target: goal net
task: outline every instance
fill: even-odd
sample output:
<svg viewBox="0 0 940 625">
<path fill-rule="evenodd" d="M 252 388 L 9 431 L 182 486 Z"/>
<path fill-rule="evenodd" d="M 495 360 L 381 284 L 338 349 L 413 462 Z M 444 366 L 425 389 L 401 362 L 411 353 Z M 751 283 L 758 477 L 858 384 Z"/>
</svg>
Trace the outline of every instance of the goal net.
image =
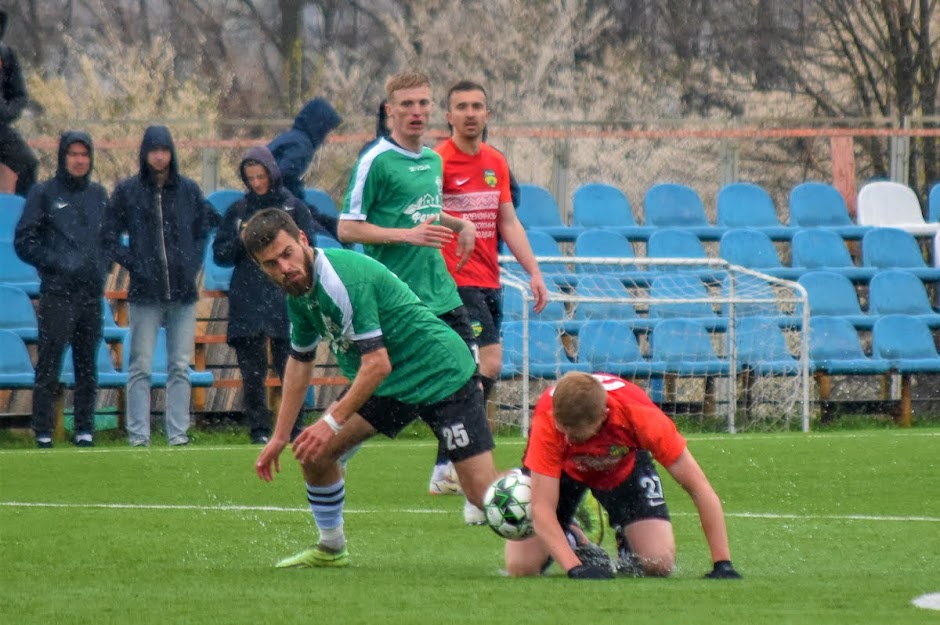
<svg viewBox="0 0 940 625">
<path fill-rule="evenodd" d="M 538 257 L 549 292 L 548 304 L 540 314 L 534 313 L 528 278 L 511 257 L 503 257 L 503 364 L 501 379 L 487 409 L 496 427 L 518 429 L 526 436 L 532 408 L 542 391 L 569 370 L 616 374 L 641 386 L 669 416 L 697 424 L 704 430 L 751 431 L 809 428 L 809 378 L 807 329 L 809 313 L 805 290 L 798 284 L 730 264 L 720 259 L 582 258 L 566 257 Z"/>
</svg>

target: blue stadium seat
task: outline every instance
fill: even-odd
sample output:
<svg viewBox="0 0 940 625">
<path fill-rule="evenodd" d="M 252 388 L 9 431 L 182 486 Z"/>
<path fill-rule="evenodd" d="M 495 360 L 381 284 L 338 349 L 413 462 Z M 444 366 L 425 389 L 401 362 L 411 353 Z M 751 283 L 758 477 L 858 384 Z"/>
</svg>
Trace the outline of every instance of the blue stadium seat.
<svg viewBox="0 0 940 625">
<path fill-rule="evenodd" d="M 648 188 L 644 198 L 645 225 L 660 228 L 680 228 L 690 231 L 702 240 L 719 240 L 726 229 L 712 224 L 708 221 L 703 203 L 698 193 L 688 186 L 674 183 L 660 183 Z"/>
<path fill-rule="evenodd" d="M 151 386 L 155 388 L 162 388 L 166 386 L 168 379 L 168 355 L 166 343 L 166 330 L 162 327 L 158 330 L 158 334 L 151 364 Z M 211 371 L 196 371 L 190 365 L 188 375 L 191 385 L 195 387 L 210 387 L 214 382 L 214 377 Z M 130 347 L 132 334 L 128 333 L 124 340 L 122 347 L 122 372 L 129 372 Z"/>
<path fill-rule="evenodd" d="M 796 322 L 793 316 L 785 316 L 780 308 L 775 302 L 774 292 L 770 284 L 766 279 L 747 274 L 738 273 L 726 276 L 721 285 L 721 292 L 724 297 L 740 297 L 745 294 L 752 299 L 765 299 L 769 301 L 744 302 L 734 303 L 735 309 L 734 314 L 738 317 L 768 317 L 777 319 L 784 326 L 791 326 Z M 730 303 L 722 303 L 720 315 L 724 317 L 730 317 Z"/>
<path fill-rule="evenodd" d="M 928 222 L 940 222 L 940 183 L 935 183 L 931 189 L 928 198 Z"/>
<path fill-rule="evenodd" d="M 574 258 L 629 259 L 636 258 L 632 243 L 622 235 L 610 230 L 595 229 L 586 231 L 579 235 L 574 246 Z M 621 264 L 597 265 L 583 263 L 575 265 L 575 274 L 604 274 L 616 276 L 629 283 L 636 286 L 646 285 L 652 277 L 652 273 L 640 270 L 635 264 Z"/>
<path fill-rule="evenodd" d="M 746 228 L 729 230 L 721 237 L 720 248 L 720 256 L 732 264 L 748 268 L 765 274 L 784 279 L 795 280 L 802 274 L 803 270 L 784 266 L 772 241 L 765 233 L 754 229 Z"/>
<path fill-rule="evenodd" d="M 520 204 L 517 210 L 518 217 L 527 230 L 534 229 L 544 231 L 558 241 L 573 241 L 582 232 L 584 228 L 565 226 L 562 221 L 560 211 L 556 201 L 548 189 L 534 184 L 520 184 Z"/>
<path fill-rule="evenodd" d="M 633 306 L 628 302 L 579 302 L 574 312 L 574 319 L 580 321 L 586 321 L 594 319 L 631 319 L 636 317 L 636 312 Z M 579 281 L 575 290 L 576 295 L 583 297 L 614 298 L 627 298 L 629 294 L 623 283 L 616 277 L 603 274 L 589 277 L 585 277 Z"/>
<path fill-rule="evenodd" d="M 606 372 L 629 379 L 638 378 L 659 377 L 665 373 L 664 363 L 656 363 L 644 358 L 636 338 L 633 327 L 629 322 L 611 319 L 586 321 L 581 328 L 578 341 L 578 362 L 587 364 L 592 372 Z"/>
<path fill-rule="evenodd" d="M 916 317 L 932 328 L 940 328 L 940 315 L 931 307 L 924 284 L 919 278 L 905 270 L 884 270 L 877 273 L 872 280 L 869 287 L 869 310 L 872 315 L 887 315 L 902 314 Z"/>
<path fill-rule="evenodd" d="M 224 216 L 229 207 L 236 202 L 245 197 L 245 191 L 230 189 L 220 189 L 210 193 L 206 198 L 220 217 Z"/>
<path fill-rule="evenodd" d="M 340 212 L 333 198 L 324 190 L 317 188 L 305 188 L 303 201 L 307 204 L 315 207 L 320 214 L 332 217 L 338 217 Z"/>
<path fill-rule="evenodd" d="M 940 268 L 928 267 L 919 246 L 913 235 L 903 230 L 895 228 L 876 228 L 865 234 L 862 243 L 862 266 L 883 269 L 889 269 L 900 268 L 908 271 L 925 281 L 933 281 L 940 280 Z"/>
<path fill-rule="evenodd" d="M 698 259 L 705 260 L 709 258 L 704 246 L 699 238 L 687 230 L 676 228 L 662 228 L 655 231 L 649 238 L 647 243 L 646 254 L 648 258 L 691 259 Z M 707 268 L 703 265 L 678 266 L 660 266 L 654 265 L 650 268 L 657 271 L 680 271 L 686 273 L 693 273 L 706 282 L 719 282 L 728 274 L 724 270 Z"/>
<path fill-rule="evenodd" d="M 0 284 L 10 284 L 18 287 L 31 296 L 38 296 L 40 287 L 40 278 L 35 268 L 21 260 L 14 250 L 12 241 L 0 241 Z"/>
<path fill-rule="evenodd" d="M 503 318 L 508 321 L 521 321 L 525 302 L 521 290 L 507 285 L 503 287 L 502 296 Z M 566 319 L 564 304 L 560 301 L 549 301 L 541 313 L 536 314 L 532 309 L 533 303 L 530 299 L 528 303 L 530 320 L 561 322 Z M 552 291 L 553 287 L 547 284 L 547 290 Z M 531 295 L 526 288 L 527 295 Z"/>
<path fill-rule="evenodd" d="M 558 326 L 552 322 L 534 321 L 529 323 L 528 349 L 529 371 L 530 377 L 549 379 L 556 378 L 570 371 L 591 372 L 587 363 L 572 362 L 568 357 L 560 338 Z M 509 321 L 502 324 L 502 334 L 504 359 L 503 378 L 521 374 L 523 370 L 523 327 L 521 321 Z"/>
<path fill-rule="evenodd" d="M 621 190 L 611 185 L 602 183 L 588 183 L 579 187 L 573 194 L 573 206 L 572 225 L 586 229 L 597 228 L 611 229 L 630 239 L 645 240 L 656 230 L 648 226 L 641 226 L 636 223 L 629 201 Z"/>
<path fill-rule="evenodd" d="M 888 315 L 878 319 L 873 330 L 873 353 L 889 362 L 891 369 L 901 373 L 940 372 L 940 360 L 931 331 L 923 321 L 911 315 Z"/>
<path fill-rule="evenodd" d="M 868 282 L 878 270 L 876 268 L 856 266 L 853 261 L 843 238 L 833 230 L 817 228 L 800 229 L 793 237 L 791 243 L 791 267 L 805 271 L 818 270 L 831 271 L 845 276 L 854 282 Z"/>
<path fill-rule="evenodd" d="M 226 292 L 229 290 L 234 268 L 235 267 L 224 267 L 214 263 L 213 246 L 215 236 L 214 232 L 208 237 L 204 262 L 203 275 L 203 289 L 210 291 L 222 291 Z"/>
<path fill-rule="evenodd" d="M 890 367 L 889 362 L 879 357 L 869 358 L 864 351 L 857 331 L 848 320 L 837 317 L 815 317 L 810 320 L 809 345 L 810 366 L 815 371 L 835 375 L 867 375 L 888 373 Z"/>
<path fill-rule="evenodd" d="M 0 241 L 12 242 L 15 235 L 15 229 L 22 215 L 25 199 L 19 195 L 11 194 L 0 194 Z"/>
<path fill-rule="evenodd" d="M 22 339 L 14 333 L 6 330 L 0 330 L 0 388 L 9 389 L 31 388 L 34 384 L 34 371 L 29 352 Z"/>
<path fill-rule="evenodd" d="M 844 239 L 861 239 L 871 227 L 855 225 L 851 220 L 845 200 L 839 191 L 830 184 L 815 182 L 805 182 L 795 186 L 791 191 L 789 198 L 790 226 L 798 228 L 825 228 L 835 232 Z"/>
<path fill-rule="evenodd" d="M 102 330 L 102 338 L 107 342 L 122 342 L 128 332 L 128 328 L 119 326 L 116 321 L 109 303 L 106 298 L 102 298 L 102 317 L 103 321 Z"/>
<path fill-rule="evenodd" d="M 735 345 L 738 363 L 745 369 L 759 376 L 792 376 L 801 374 L 800 362 L 791 353 L 783 333 L 775 320 L 767 317 L 742 317 L 736 321 Z"/>
<path fill-rule="evenodd" d="M 829 271 L 811 271 L 800 277 L 798 281 L 807 291 L 811 319 L 820 316 L 840 317 L 850 322 L 856 329 L 870 329 L 874 324 L 876 318 L 864 313 L 861 309 L 855 286 L 845 276 Z"/>
<path fill-rule="evenodd" d="M 112 351 L 103 340 L 99 345 L 96 356 L 97 382 L 99 388 L 122 388 L 127 385 L 128 375 L 126 371 L 120 372 L 115 369 L 112 359 Z M 67 387 L 75 387 L 75 373 L 73 363 L 72 348 L 69 344 L 64 353 L 59 381 Z"/>
<path fill-rule="evenodd" d="M 673 300 L 699 300 L 693 301 L 656 302 L 649 305 L 649 317 L 653 320 L 676 319 L 693 319 L 711 331 L 727 329 L 728 322 L 726 318 L 719 318 L 711 305 L 705 285 L 697 276 L 683 273 L 660 274 L 653 280 L 650 287 L 650 297 L 654 299 Z"/>
<path fill-rule="evenodd" d="M 651 335 L 652 349 L 652 362 L 662 362 L 665 372 L 685 376 L 727 376 L 732 373 L 730 362 L 717 356 L 713 346 L 710 334 L 704 325 L 696 320 L 686 319 L 665 319 L 656 325 Z"/>
<path fill-rule="evenodd" d="M 34 342 L 38 340 L 38 323 L 35 309 L 29 296 L 21 289 L 15 286 L 0 284 L 0 300 L 3 304 L 0 308 L 0 329 L 14 333 L 23 340 L 29 342 Z"/>
<path fill-rule="evenodd" d="M 755 228 L 765 233 L 773 240 L 790 240 L 795 230 L 782 224 L 777 216 L 773 199 L 765 189 L 753 183 L 738 182 L 725 185 L 719 191 L 717 198 L 717 225 L 729 228 Z"/>
</svg>

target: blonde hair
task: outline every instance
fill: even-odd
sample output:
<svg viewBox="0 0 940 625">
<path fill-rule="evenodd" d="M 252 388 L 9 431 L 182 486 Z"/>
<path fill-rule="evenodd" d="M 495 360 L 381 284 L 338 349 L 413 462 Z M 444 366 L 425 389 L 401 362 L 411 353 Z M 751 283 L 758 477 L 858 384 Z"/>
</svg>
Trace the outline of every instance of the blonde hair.
<svg viewBox="0 0 940 625">
<path fill-rule="evenodd" d="M 569 372 L 561 378 L 555 388 L 553 396 L 553 412 L 555 421 L 561 426 L 570 427 L 577 427 L 594 423 L 604 418 L 607 402 L 607 393 L 599 380 L 589 374 L 581 372 Z"/>
<path fill-rule="evenodd" d="M 430 90 L 431 84 L 430 80 L 426 74 L 419 72 L 402 72 L 389 77 L 385 84 L 386 97 L 389 101 L 393 101 L 393 94 L 399 90 L 427 86 Z"/>
</svg>

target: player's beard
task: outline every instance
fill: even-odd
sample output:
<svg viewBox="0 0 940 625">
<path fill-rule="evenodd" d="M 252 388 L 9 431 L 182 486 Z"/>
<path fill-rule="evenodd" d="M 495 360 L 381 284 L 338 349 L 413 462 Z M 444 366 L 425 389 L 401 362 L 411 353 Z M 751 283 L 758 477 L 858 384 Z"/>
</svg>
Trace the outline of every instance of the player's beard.
<svg viewBox="0 0 940 625">
<path fill-rule="evenodd" d="M 302 276 L 298 279 L 288 280 L 285 277 L 282 281 L 282 287 L 290 296 L 297 297 L 304 295 L 312 287 L 313 263 L 313 254 L 311 249 L 308 248 L 304 250 L 306 276 Z"/>
</svg>

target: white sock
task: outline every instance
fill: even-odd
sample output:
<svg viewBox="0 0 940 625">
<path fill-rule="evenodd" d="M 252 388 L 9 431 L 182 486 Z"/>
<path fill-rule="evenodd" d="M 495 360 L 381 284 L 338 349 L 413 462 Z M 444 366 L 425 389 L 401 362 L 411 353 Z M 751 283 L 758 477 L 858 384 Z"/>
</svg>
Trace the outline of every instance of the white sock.
<svg viewBox="0 0 940 625">
<path fill-rule="evenodd" d="M 84 433 L 76 435 L 75 440 L 77 441 L 81 441 L 92 442 L 93 438 L 92 439 L 92 434 L 87 433 Z"/>
<path fill-rule="evenodd" d="M 329 529 L 319 529 L 319 544 L 332 550 L 339 551 L 344 547 L 345 543 L 344 525 L 340 524 L 338 527 Z"/>
</svg>

